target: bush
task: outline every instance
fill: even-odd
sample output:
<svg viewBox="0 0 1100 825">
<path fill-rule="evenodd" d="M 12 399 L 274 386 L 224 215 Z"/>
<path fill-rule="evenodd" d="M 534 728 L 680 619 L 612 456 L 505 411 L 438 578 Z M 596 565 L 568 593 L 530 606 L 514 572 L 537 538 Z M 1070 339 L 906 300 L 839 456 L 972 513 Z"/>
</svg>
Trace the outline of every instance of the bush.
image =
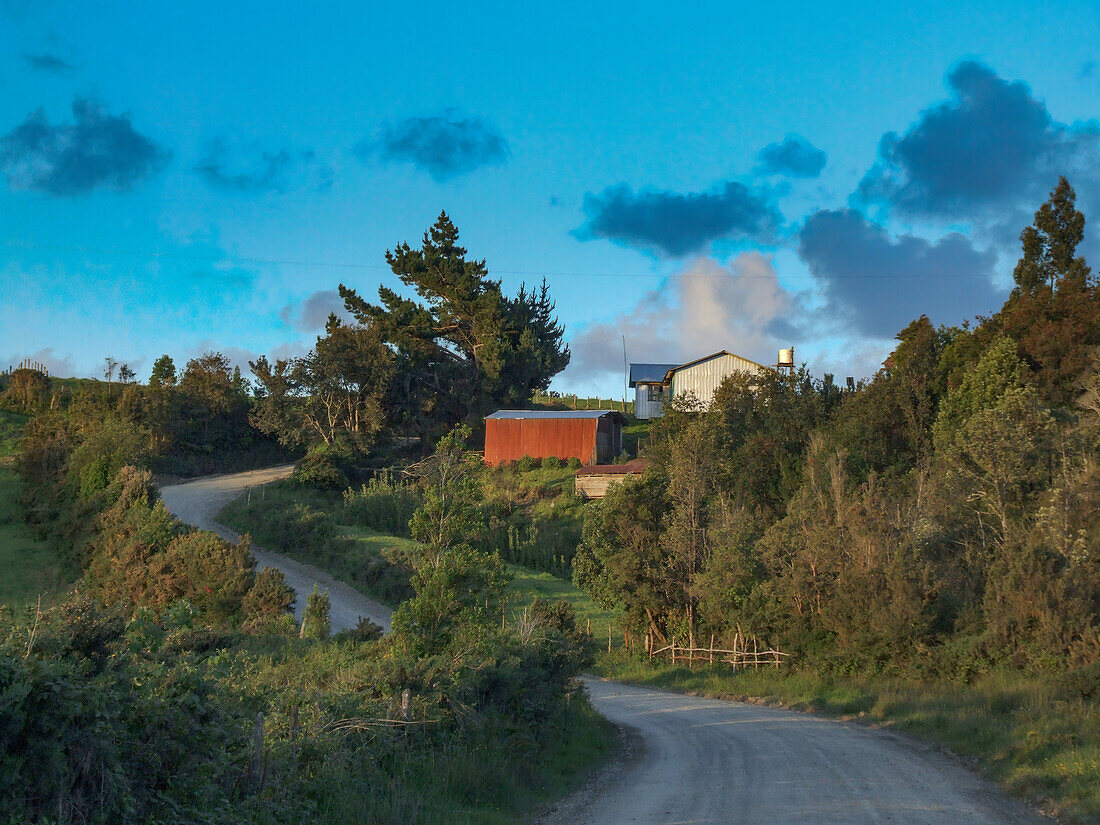
<svg viewBox="0 0 1100 825">
<path fill-rule="evenodd" d="M 252 587 L 245 596 L 242 602 L 242 611 L 246 619 L 254 623 L 258 622 L 262 624 L 266 619 L 277 617 L 290 611 L 295 601 L 294 591 L 287 585 L 283 573 L 276 568 L 269 567 L 260 571 L 256 576 Z"/>
<path fill-rule="evenodd" d="M 515 462 L 515 466 L 518 471 L 527 472 L 534 470 L 539 466 L 538 460 L 529 455 L 524 455 Z"/>
<path fill-rule="evenodd" d="M 302 638 L 325 639 L 329 637 L 331 631 L 330 616 L 330 601 L 327 591 L 321 592 L 315 583 L 313 591 L 307 597 L 300 634 Z"/>
<path fill-rule="evenodd" d="M 562 460 L 554 456 L 547 456 L 542 459 L 541 464 L 542 469 L 551 470 L 556 469 L 560 469 L 562 465 Z"/>
<path fill-rule="evenodd" d="M 311 448 L 305 457 L 298 461 L 290 478 L 298 484 L 323 489 L 340 489 L 349 486 L 349 480 L 341 468 L 341 458 L 337 450 L 330 445 L 320 444 Z"/>
<path fill-rule="evenodd" d="M 572 457 L 567 461 L 567 466 L 571 469 L 576 470 L 580 469 L 583 465 L 580 459 L 576 457 Z"/>
</svg>

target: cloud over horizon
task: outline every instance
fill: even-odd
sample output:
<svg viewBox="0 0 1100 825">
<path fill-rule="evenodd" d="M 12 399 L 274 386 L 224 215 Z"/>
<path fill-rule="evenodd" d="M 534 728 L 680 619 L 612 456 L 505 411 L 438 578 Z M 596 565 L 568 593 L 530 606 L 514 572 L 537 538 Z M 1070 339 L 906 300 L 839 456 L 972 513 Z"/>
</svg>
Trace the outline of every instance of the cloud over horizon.
<svg viewBox="0 0 1100 825">
<path fill-rule="evenodd" d="M 933 242 L 907 234 L 891 240 L 885 230 L 851 209 L 818 211 L 810 216 L 801 230 L 798 253 L 816 279 L 832 315 L 865 335 L 887 340 L 920 314 L 927 314 L 934 323 L 957 324 L 977 314 L 998 310 L 1008 292 L 995 286 L 993 280 L 997 258 L 995 252 L 975 249 L 967 237 L 953 232 Z"/>
<path fill-rule="evenodd" d="M 788 134 L 782 142 L 768 144 L 757 153 L 758 171 L 766 175 L 780 175 L 799 178 L 811 178 L 820 175 L 827 162 L 827 155 L 804 138 L 795 134 Z"/>
<path fill-rule="evenodd" d="M 565 375 L 576 382 L 623 373 L 623 338 L 625 334 L 629 362 L 682 363 L 725 349 L 749 359 L 767 363 L 773 360 L 779 347 L 789 345 L 786 327 L 791 317 L 799 312 L 798 300 L 782 287 L 770 258 L 758 252 L 744 252 L 725 265 L 708 257 L 696 259 L 658 288 L 646 293 L 633 309 L 612 320 L 586 326 L 569 341 L 573 357 Z"/>
<path fill-rule="evenodd" d="M 355 147 L 355 152 L 363 161 L 376 154 L 385 161 L 408 163 L 426 172 L 437 182 L 443 182 L 486 166 L 503 164 L 511 154 L 508 142 L 500 131 L 486 120 L 475 116 L 463 117 L 453 110 L 446 110 L 443 114 L 409 118 L 397 123 L 383 124 L 376 141 L 364 141 Z"/>
<path fill-rule="evenodd" d="M 129 189 L 139 181 L 164 167 L 172 156 L 169 152 L 133 128 L 128 114 L 113 116 L 93 100 L 77 97 L 72 102 L 73 123 L 51 125 L 42 109 L 28 115 L 25 121 L 0 139 L 0 169 L 6 177 L 11 188 L 37 191 L 60 197 L 85 194 L 98 188 Z"/>
<path fill-rule="evenodd" d="M 207 143 L 203 157 L 193 170 L 210 186 L 217 190 L 249 194 L 257 194 L 270 192 L 283 193 L 291 189 L 311 188 L 322 189 L 329 187 L 333 181 L 333 169 L 320 161 L 312 150 L 294 152 L 284 149 L 277 152 L 261 152 L 258 160 L 251 156 L 242 163 L 241 153 L 232 153 L 225 140 L 217 139 Z"/>
<path fill-rule="evenodd" d="M 865 204 L 884 204 L 905 215 L 953 220 L 971 220 L 979 213 L 995 207 L 1040 203 L 1062 174 L 1072 179 L 1093 176 L 1093 167 L 1100 159 L 1100 126 L 1095 121 L 1071 125 L 1055 122 L 1043 101 L 1035 97 L 1026 82 L 1004 80 L 983 62 L 963 61 L 946 76 L 951 98 L 924 110 L 905 134 L 885 133 L 880 142 L 877 162 L 859 184 L 858 196 Z"/>
<path fill-rule="evenodd" d="M 582 240 L 605 239 L 661 257 L 679 258 L 705 252 L 713 242 L 722 239 L 769 241 L 781 220 L 778 210 L 762 192 L 731 180 L 702 193 L 682 193 L 649 189 L 635 191 L 626 183 L 608 187 L 599 193 L 586 193 L 582 207 L 588 221 L 572 233 Z"/>
</svg>

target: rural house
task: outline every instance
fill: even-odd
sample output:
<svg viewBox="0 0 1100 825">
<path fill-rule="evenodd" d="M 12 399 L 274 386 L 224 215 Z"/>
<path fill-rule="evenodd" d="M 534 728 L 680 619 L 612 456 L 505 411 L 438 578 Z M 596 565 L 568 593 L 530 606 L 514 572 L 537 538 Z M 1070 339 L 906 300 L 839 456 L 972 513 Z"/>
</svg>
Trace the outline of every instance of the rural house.
<svg viewBox="0 0 1100 825">
<path fill-rule="evenodd" d="M 623 416 L 620 412 L 611 410 L 576 410 L 558 411 L 500 410 L 486 417 L 485 462 L 492 466 L 518 459 L 526 455 L 536 458 L 554 457 L 564 460 L 576 458 L 585 464 L 597 464 L 609 462 L 621 453 Z"/>
<path fill-rule="evenodd" d="M 711 403 L 715 391 L 725 379 L 736 372 L 756 374 L 776 367 L 769 367 L 722 350 L 711 355 L 683 364 L 630 364 L 629 386 L 636 390 L 635 407 L 635 416 L 640 419 L 660 418 L 663 414 L 665 403 L 674 398 L 691 394 L 706 407 Z M 780 350 L 779 367 L 793 366 L 793 349 Z"/>
</svg>

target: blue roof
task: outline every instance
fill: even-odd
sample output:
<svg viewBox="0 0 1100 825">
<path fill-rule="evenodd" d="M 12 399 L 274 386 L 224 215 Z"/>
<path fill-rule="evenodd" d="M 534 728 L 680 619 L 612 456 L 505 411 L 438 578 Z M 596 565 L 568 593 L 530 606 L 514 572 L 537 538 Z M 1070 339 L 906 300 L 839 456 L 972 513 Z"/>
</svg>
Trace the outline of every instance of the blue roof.
<svg viewBox="0 0 1100 825">
<path fill-rule="evenodd" d="M 486 419 L 533 419 L 537 418 L 548 419 L 575 419 L 598 418 L 609 415 L 621 416 L 623 414 L 616 410 L 566 410 L 562 411 L 542 410 L 500 410 L 487 416 Z"/>
<path fill-rule="evenodd" d="M 680 366 L 679 364 L 654 364 L 641 363 L 630 365 L 629 380 L 629 386 L 633 387 L 638 383 L 662 383 L 667 372 Z"/>
</svg>

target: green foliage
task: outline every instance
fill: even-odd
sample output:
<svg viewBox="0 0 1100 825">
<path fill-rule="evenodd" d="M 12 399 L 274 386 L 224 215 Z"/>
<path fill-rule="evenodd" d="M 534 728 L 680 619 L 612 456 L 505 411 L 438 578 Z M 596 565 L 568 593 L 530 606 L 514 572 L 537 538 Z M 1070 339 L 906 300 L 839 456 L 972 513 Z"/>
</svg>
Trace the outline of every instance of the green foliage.
<svg viewBox="0 0 1100 825">
<path fill-rule="evenodd" d="M 409 525 L 411 536 L 424 545 L 426 556 L 430 559 L 461 542 L 470 540 L 479 527 L 478 490 L 477 477 L 481 469 L 481 462 L 477 454 L 467 451 L 466 442 L 470 435 L 469 427 L 462 425 L 438 441 L 434 454 L 413 468 L 419 478 L 424 502 L 413 515 Z"/>
<path fill-rule="evenodd" d="M 342 489 L 348 487 L 348 480 L 341 468 L 341 456 L 334 446 L 322 443 L 316 445 L 296 464 L 290 480 L 302 485 L 323 489 Z"/>
<path fill-rule="evenodd" d="M 0 459 L 12 456 L 16 453 L 17 446 L 22 438 L 25 426 L 28 420 L 27 416 L 0 409 Z"/>
<path fill-rule="evenodd" d="M 393 471 L 384 470 L 374 476 L 358 490 L 348 488 L 344 493 L 343 506 L 339 516 L 341 523 L 362 527 L 389 534 L 403 536 L 410 535 L 409 524 L 414 514 L 423 502 L 419 488 L 413 484 L 399 479 Z"/>
<path fill-rule="evenodd" d="M 169 355 L 166 354 L 161 356 L 154 362 L 150 378 L 149 385 L 152 388 L 157 389 L 165 387 L 173 387 L 176 383 L 176 369 L 173 360 Z"/>
<path fill-rule="evenodd" d="M 566 367 L 570 354 L 563 342 L 563 329 L 553 316 L 554 306 L 545 280 L 538 291 L 522 288 L 513 299 L 502 294 L 499 281 L 490 278 L 484 261 L 468 260 L 466 250 L 458 244 L 458 231 L 444 212 L 425 235 L 419 250 L 403 243 L 386 254 L 387 263 L 406 286 L 412 287 L 423 303 L 402 296 L 387 287 L 379 287 L 380 305 L 371 304 L 342 284 L 339 291 L 348 309 L 360 323 L 376 331 L 395 352 L 396 379 L 390 387 L 389 400 L 397 419 L 418 434 L 432 436 L 464 422 L 475 420 L 496 408 L 525 406 L 535 390 L 545 390 L 552 376 Z"/>
<path fill-rule="evenodd" d="M 313 639 L 325 639 L 329 637 L 331 631 L 330 614 L 330 601 L 327 591 L 321 592 L 315 584 L 313 591 L 307 596 L 300 633 L 302 638 Z"/>
</svg>

